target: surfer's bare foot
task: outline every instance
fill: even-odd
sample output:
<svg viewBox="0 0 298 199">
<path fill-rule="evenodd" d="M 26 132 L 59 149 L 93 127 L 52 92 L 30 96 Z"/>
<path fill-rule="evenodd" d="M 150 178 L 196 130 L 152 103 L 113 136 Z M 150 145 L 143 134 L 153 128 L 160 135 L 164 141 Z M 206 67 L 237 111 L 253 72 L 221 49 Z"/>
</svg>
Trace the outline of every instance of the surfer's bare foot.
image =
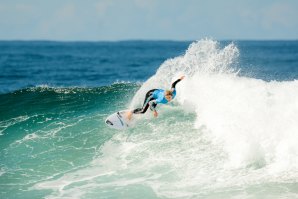
<svg viewBox="0 0 298 199">
<path fill-rule="evenodd" d="M 130 111 L 126 113 L 126 116 L 128 120 L 131 120 L 133 112 L 131 111 Z"/>
</svg>

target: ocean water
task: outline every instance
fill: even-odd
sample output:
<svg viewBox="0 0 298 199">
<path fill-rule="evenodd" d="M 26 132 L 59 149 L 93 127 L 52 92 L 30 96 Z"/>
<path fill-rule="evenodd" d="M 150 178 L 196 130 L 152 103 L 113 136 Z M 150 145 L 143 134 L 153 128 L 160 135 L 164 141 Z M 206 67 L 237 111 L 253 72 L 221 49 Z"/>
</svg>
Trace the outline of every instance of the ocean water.
<svg viewBox="0 0 298 199">
<path fill-rule="evenodd" d="M 218 41 L 210 39 L 202 39 L 194 42 L 154 41 L 89 42 L 0 41 L 0 198 L 20 199 L 45 198 L 129 198 L 143 199 L 160 198 L 192 198 L 224 199 L 233 198 L 298 198 L 298 80 L 298 41 Z M 139 117 L 134 127 L 124 131 L 117 131 L 106 126 L 104 120 L 110 114 L 116 111 L 140 106 L 147 90 L 154 88 L 167 88 L 182 75 L 186 75 L 185 79 L 177 84 L 177 97 L 171 104 L 158 106 L 159 117 L 155 119 L 150 112 Z"/>
</svg>

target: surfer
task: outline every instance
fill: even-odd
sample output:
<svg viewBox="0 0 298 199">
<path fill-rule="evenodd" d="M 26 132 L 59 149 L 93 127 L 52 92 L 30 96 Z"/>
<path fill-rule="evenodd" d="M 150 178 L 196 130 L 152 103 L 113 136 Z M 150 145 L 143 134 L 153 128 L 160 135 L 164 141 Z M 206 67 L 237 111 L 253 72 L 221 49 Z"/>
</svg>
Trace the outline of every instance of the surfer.
<svg viewBox="0 0 298 199">
<path fill-rule="evenodd" d="M 174 99 L 176 95 L 176 91 L 175 87 L 177 83 L 184 79 L 185 76 L 181 76 L 179 79 L 172 83 L 171 90 L 155 89 L 150 90 L 146 93 L 145 98 L 143 105 L 143 107 L 141 108 L 134 109 L 134 110 L 127 113 L 127 118 L 130 120 L 132 116 L 132 114 L 144 114 L 147 110 L 150 106 L 150 108 L 153 112 L 154 117 L 156 117 L 159 115 L 158 114 L 155 108 L 156 108 L 157 104 L 165 104 L 169 102 L 173 99 Z"/>
</svg>

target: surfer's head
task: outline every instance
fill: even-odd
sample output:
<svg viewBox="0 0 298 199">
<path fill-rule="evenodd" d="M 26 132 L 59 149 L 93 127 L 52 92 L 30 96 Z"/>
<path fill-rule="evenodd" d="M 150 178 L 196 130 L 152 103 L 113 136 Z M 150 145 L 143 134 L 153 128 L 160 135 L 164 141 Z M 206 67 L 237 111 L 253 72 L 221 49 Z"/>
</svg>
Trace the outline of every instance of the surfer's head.
<svg viewBox="0 0 298 199">
<path fill-rule="evenodd" d="M 165 97 L 169 103 L 171 101 L 173 96 L 173 92 L 170 90 L 166 90 L 165 93 Z"/>
</svg>

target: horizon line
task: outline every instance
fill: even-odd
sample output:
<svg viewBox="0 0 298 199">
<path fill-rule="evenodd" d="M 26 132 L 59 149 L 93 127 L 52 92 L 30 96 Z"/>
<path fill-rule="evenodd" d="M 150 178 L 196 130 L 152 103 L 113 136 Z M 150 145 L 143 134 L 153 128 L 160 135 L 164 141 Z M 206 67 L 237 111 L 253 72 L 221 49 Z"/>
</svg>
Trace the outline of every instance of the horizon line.
<svg viewBox="0 0 298 199">
<path fill-rule="evenodd" d="M 58 40 L 50 39 L 0 39 L 0 42 L 50 42 L 73 43 L 77 42 L 79 43 L 84 42 L 89 43 L 87 42 L 93 43 L 100 42 L 104 43 L 105 42 L 111 42 L 109 43 L 116 42 L 191 42 L 198 41 L 202 39 L 209 39 L 217 41 L 298 41 L 298 37 L 297 39 L 217 39 L 205 37 L 205 38 L 189 40 L 163 39 L 130 39 L 110 40 L 62 40 L 56 39 Z"/>
</svg>

